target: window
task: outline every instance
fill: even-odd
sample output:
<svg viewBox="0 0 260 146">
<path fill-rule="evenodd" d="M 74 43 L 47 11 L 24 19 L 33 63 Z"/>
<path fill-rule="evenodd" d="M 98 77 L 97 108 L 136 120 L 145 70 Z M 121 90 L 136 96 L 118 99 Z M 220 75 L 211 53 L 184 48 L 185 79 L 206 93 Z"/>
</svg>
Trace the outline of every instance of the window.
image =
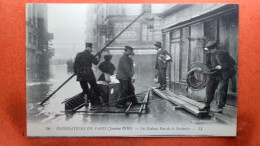
<svg viewBox="0 0 260 146">
<path fill-rule="evenodd" d="M 32 43 L 32 33 L 30 32 L 29 31 L 28 36 L 29 43 Z"/>
<path fill-rule="evenodd" d="M 181 71 L 181 81 L 185 81 L 186 80 L 186 76 L 188 71 L 189 61 L 189 40 L 188 38 L 190 34 L 189 35 L 190 31 L 189 33 L 189 27 L 184 27 L 186 28 L 182 28 L 181 43 L 181 51 L 180 58 L 181 56 L 181 60 L 180 64 L 181 63 L 180 67 Z"/>
<path fill-rule="evenodd" d="M 146 41 L 147 39 L 147 34 L 148 36 L 147 31 L 147 24 L 143 24 L 142 27 L 142 41 Z"/>
<path fill-rule="evenodd" d="M 148 28 L 148 26 L 145 22 L 143 25 L 142 23 L 142 41 L 153 41 L 153 32 L 151 28 Z"/>
</svg>

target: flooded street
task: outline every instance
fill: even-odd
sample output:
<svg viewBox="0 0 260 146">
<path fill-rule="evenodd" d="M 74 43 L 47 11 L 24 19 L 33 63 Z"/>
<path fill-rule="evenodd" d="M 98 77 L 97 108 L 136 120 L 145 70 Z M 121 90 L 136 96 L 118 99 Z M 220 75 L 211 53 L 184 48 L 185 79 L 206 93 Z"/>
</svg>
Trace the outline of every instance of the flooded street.
<svg viewBox="0 0 260 146">
<path fill-rule="evenodd" d="M 166 123 L 164 124 L 179 123 L 188 123 L 192 122 L 199 123 L 200 120 L 196 117 L 182 110 L 175 110 L 174 106 L 169 102 L 162 99 L 154 95 L 150 98 L 148 108 L 148 114 L 143 114 L 140 116 L 133 114 L 127 116 L 123 113 L 116 114 L 118 113 L 93 114 L 81 112 L 72 115 L 64 113 L 64 104 L 60 103 L 67 98 L 71 97 L 81 92 L 80 86 L 75 77 L 72 79 L 42 106 L 38 106 L 40 102 L 49 95 L 61 85 L 66 79 L 72 75 L 71 73 L 67 73 L 66 65 L 50 65 L 50 79 L 45 81 L 39 82 L 27 82 L 27 118 L 28 122 L 33 123 L 49 123 L 56 122 L 83 123 L 87 123 L 112 124 L 120 121 L 120 123 L 135 123 L 144 124 L 149 121 L 149 124 Z M 148 90 L 149 88 L 158 86 L 153 81 L 153 72 L 142 73 L 138 72 L 136 74 L 136 81 L 134 85 L 136 89 L 136 93 L 139 93 Z M 210 119 L 203 119 L 209 122 L 210 124 Z M 84 110 L 85 106 L 80 111 Z"/>
<path fill-rule="evenodd" d="M 33 133 L 37 135 L 52 135 L 52 136 L 59 135 L 64 135 L 64 133 L 56 128 L 67 128 L 73 126 L 86 126 L 90 128 L 104 126 L 110 127 L 117 126 L 121 127 L 129 126 L 134 129 L 128 132 L 129 135 L 135 135 L 136 130 L 140 132 L 139 134 L 146 134 L 139 130 L 140 126 L 147 126 L 144 128 L 161 128 L 157 126 L 179 127 L 198 130 L 202 125 L 207 131 L 213 128 L 218 129 L 218 127 L 226 129 L 233 129 L 236 125 L 235 123 L 227 125 L 226 123 L 213 117 L 209 117 L 199 118 L 184 110 L 175 108 L 173 104 L 168 101 L 164 100 L 153 94 L 149 98 L 147 113 L 139 114 L 111 113 L 87 113 L 85 107 L 83 107 L 77 112 L 73 114 L 65 114 L 65 105 L 61 103 L 67 98 L 69 98 L 81 92 L 81 88 L 75 77 L 72 79 L 42 106 L 38 105 L 42 101 L 62 84 L 65 80 L 71 76 L 71 73 L 67 73 L 67 69 L 66 65 L 50 65 L 50 77 L 48 80 L 39 82 L 27 82 L 27 113 L 28 133 Z M 153 82 L 154 72 L 136 72 L 136 81 L 134 85 L 136 89 L 136 93 L 140 93 L 158 85 Z M 95 134 L 84 133 L 84 131 L 74 134 L 67 131 L 65 135 L 73 136 L 80 135 L 95 135 Z M 113 136 L 113 134 L 117 135 L 120 133 L 111 133 L 111 131 L 106 131 L 103 136 L 108 135 Z M 176 134 L 181 134 L 181 131 L 169 131 L 169 135 Z M 55 130 L 53 134 L 48 133 L 49 128 Z M 201 135 L 200 131 L 195 131 L 193 134 Z M 100 134 L 96 131 L 97 136 L 102 136 L 102 130 Z M 157 135 L 156 131 L 154 131 L 152 135 Z M 187 135 L 187 129 L 183 134 Z M 36 131 L 34 129 L 43 129 Z M 42 131 L 45 133 L 37 133 Z M 167 133 L 161 133 L 164 135 Z"/>
<path fill-rule="evenodd" d="M 121 4 L 82 4 L 68 5 L 58 4 L 28 4 L 26 9 L 26 93 L 27 135 L 32 136 L 139 136 L 198 136 L 236 136 L 237 94 L 237 76 L 235 76 L 237 67 L 238 45 L 238 32 L 238 16 L 237 5 L 212 4 L 202 5 L 188 5 L 176 4 L 172 5 L 142 4 L 127 5 Z M 75 76 L 59 89 L 62 84 L 73 75 L 73 68 L 75 64 L 75 70 L 85 78 L 95 78 L 84 68 L 90 68 L 90 64 L 104 63 L 104 70 L 96 65 L 91 66 L 97 80 L 100 76 L 101 72 L 113 74 L 119 70 L 118 75 L 122 74 L 122 79 L 132 78 L 132 68 L 134 68 L 134 92 L 128 84 L 128 93 L 135 93 L 138 100 L 147 104 L 134 105 L 127 108 L 117 108 L 115 104 L 120 94 L 119 81 L 113 76 L 110 83 L 98 82 L 102 98 L 94 98 L 89 106 L 81 104 L 85 101 L 80 84 Z M 218 59 L 208 64 L 212 59 L 208 52 L 213 53 L 209 47 L 226 52 L 229 57 L 231 75 L 226 79 L 230 78 L 231 82 L 227 81 L 222 74 L 226 70 Z M 209 83 L 216 74 L 216 83 L 212 84 L 212 94 L 206 98 L 215 98 L 210 104 L 210 110 L 205 110 L 205 103 L 202 103 L 206 97 L 205 87 L 209 87 Z M 160 86 L 155 81 L 154 77 L 158 71 L 161 86 L 166 83 L 169 88 L 165 91 L 159 91 L 151 88 Z M 225 93 L 215 89 L 220 83 L 219 78 L 225 80 Z M 53 95 L 41 107 L 40 103 L 51 95 Z M 125 54 L 134 60 L 124 59 L 121 54 Z M 216 98 L 221 96 L 223 101 L 216 103 Z M 118 131 L 116 133 L 110 132 L 111 128 Z M 109 103 L 101 108 L 101 103 Z M 212 74 L 211 69 L 217 72 Z M 204 67 L 196 66 L 198 63 Z M 93 56 L 86 52 L 92 52 Z M 98 61 L 94 58 L 99 56 Z M 95 96 L 90 95 L 88 99 Z M 81 53 L 84 49 L 86 53 Z M 145 93 L 150 93 L 147 97 Z"/>
</svg>

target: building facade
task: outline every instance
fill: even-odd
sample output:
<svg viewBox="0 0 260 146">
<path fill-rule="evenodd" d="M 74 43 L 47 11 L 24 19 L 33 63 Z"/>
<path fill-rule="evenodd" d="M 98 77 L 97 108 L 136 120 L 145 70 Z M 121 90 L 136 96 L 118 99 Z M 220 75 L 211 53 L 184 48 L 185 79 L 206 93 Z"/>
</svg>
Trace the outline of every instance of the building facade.
<svg viewBox="0 0 260 146">
<path fill-rule="evenodd" d="M 27 79 L 41 79 L 48 78 L 49 70 L 49 60 L 54 54 L 54 49 L 49 47 L 49 43 L 53 38 L 53 34 L 48 32 L 48 24 L 47 9 L 47 5 L 37 4 L 27 4 L 26 7 L 26 67 Z"/>
<path fill-rule="evenodd" d="M 156 57 L 156 52 L 154 44 L 155 41 L 161 41 L 162 36 L 160 23 L 160 19 L 157 15 L 157 13 L 153 13 L 153 7 L 149 4 L 144 5 L 140 4 L 125 5 L 121 4 L 98 4 L 95 9 L 96 15 L 96 48 L 99 50 L 115 37 L 119 33 L 129 24 L 136 18 L 144 11 L 147 12 L 142 16 L 125 31 L 111 44 L 107 47 L 106 51 L 113 55 L 112 61 L 117 68 L 119 58 L 123 54 L 124 46 L 128 45 L 133 47 L 136 55 L 134 59 L 136 65 L 135 69 L 136 71 L 136 75 L 140 77 L 139 71 L 148 72 L 153 72 L 150 77 L 152 81 L 155 70 L 154 68 Z"/>
<path fill-rule="evenodd" d="M 202 50 L 208 41 L 217 40 L 221 46 L 221 49 L 227 50 L 235 61 L 237 67 L 238 59 L 238 5 L 222 4 L 195 4 L 191 5 L 187 4 L 179 4 L 171 7 L 167 9 L 167 10 L 160 14 L 162 26 L 162 35 L 164 46 L 171 54 L 173 58 L 173 62 L 169 66 L 168 75 L 167 75 L 170 81 L 174 83 L 170 87 L 175 93 L 179 94 L 183 94 L 189 96 L 194 99 L 200 101 L 204 100 L 205 96 L 205 89 L 201 91 L 197 91 L 187 90 L 187 86 L 186 79 L 187 73 L 191 64 L 195 62 L 205 62 L 205 52 Z M 235 95 L 237 91 L 237 75 L 229 82 L 229 95 Z M 232 104 L 237 104 L 233 102 Z"/>
<path fill-rule="evenodd" d="M 132 44 L 134 48 L 138 49 L 151 48 L 154 41 L 161 41 L 161 31 L 159 19 L 156 14 L 153 14 L 151 5 L 146 5 L 136 4 L 132 5 L 112 4 L 100 4 L 96 6 L 96 13 L 97 37 L 97 47 L 100 48 L 102 47 L 111 40 L 122 30 L 130 23 L 140 14 L 144 11 L 148 12 L 139 19 L 126 31 L 112 43 L 109 47 L 109 49 L 115 49 L 119 47 L 123 48 L 123 46 L 128 44 Z"/>
</svg>

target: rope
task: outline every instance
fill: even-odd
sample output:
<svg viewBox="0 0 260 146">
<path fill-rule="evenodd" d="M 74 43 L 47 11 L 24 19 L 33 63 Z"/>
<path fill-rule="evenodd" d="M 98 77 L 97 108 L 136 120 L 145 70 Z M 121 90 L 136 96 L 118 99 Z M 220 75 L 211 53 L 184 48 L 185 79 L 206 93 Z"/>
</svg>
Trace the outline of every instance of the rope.
<svg viewBox="0 0 260 146">
<path fill-rule="evenodd" d="M 204 64 L 200 62 L 196 62 L 192 64 L 191 63 L 190 70 L 188 72 L 186 82 L 187 80 L 187 83 L 188 87 L 195 91 L 197 91 L 201 90 L 205 88 L 208 81 L 209 80 L 208 75 L 216 73 L 217 72 L 213 69 L 210 69 Z"/>
</svg>

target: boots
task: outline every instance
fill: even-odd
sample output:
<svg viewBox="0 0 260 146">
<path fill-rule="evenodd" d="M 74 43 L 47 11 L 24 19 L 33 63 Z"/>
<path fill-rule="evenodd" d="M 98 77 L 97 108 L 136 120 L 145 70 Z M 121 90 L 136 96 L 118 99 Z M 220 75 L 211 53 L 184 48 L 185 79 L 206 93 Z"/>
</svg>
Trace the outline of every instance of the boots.
<svg viewBox="0 0 260 146">
<path fill-rule="evenodd" d="M 221 107 L 217 107 L 219 108 L 215 111 L 218 113 L 223 113 L 223 108 Z"/>
<path fill-rule="evenodd" d="M 210 109 L 210 105 L 209 104 L 205 104 L 207 105 L 203 108 L 198 110 L 201 111 L 208 111 L 209 113 Z"/>
<path fill-rule="evenodd" d="M 89 102 L 88 99 L 87 94 L 84 94 L 85 106 L 85 107 L 89 106 Z"/>
</svg>

